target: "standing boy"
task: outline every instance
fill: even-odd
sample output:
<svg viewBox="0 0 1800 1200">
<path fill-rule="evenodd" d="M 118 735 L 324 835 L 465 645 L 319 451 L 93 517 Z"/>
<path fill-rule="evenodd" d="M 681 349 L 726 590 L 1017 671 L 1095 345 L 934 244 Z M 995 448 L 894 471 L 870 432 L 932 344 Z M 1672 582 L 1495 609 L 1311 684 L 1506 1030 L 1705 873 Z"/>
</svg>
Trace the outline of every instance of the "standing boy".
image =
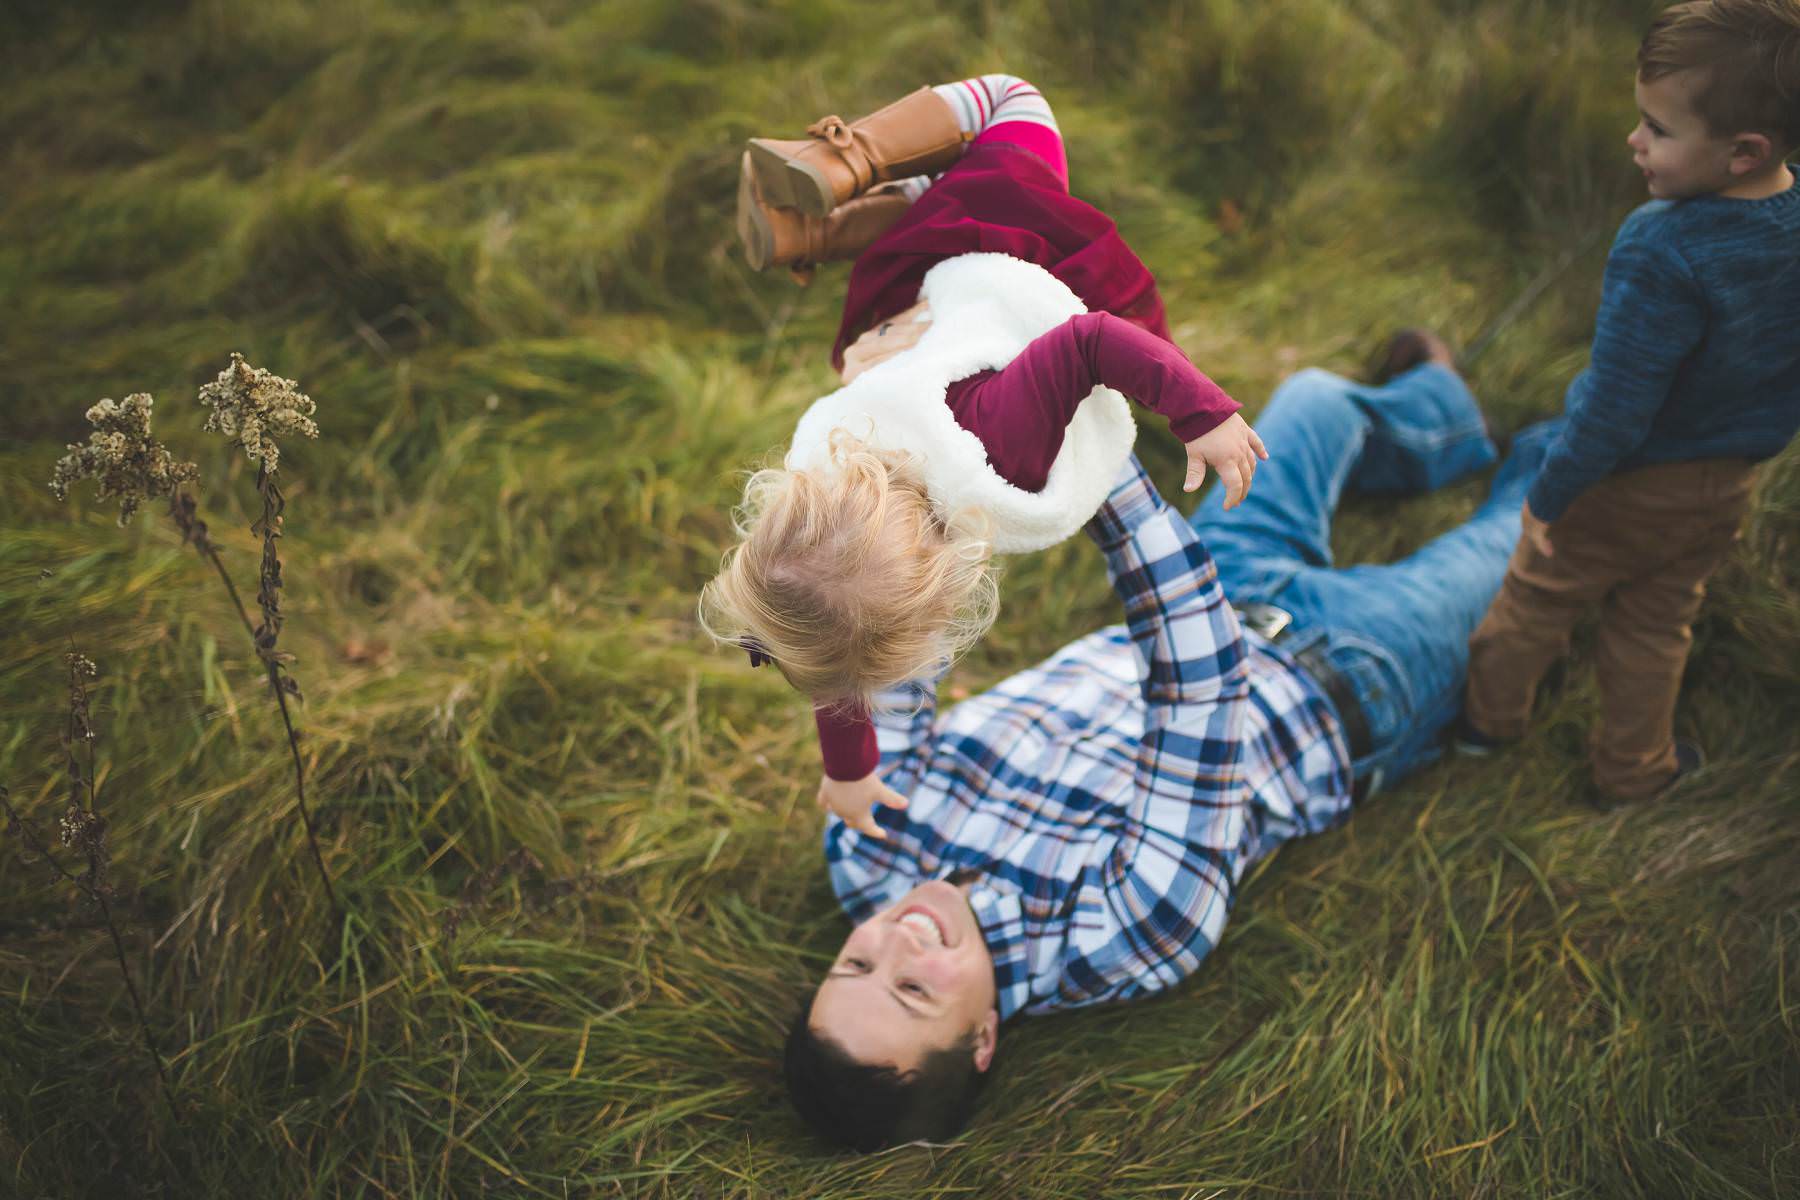
<svg viewBox="0 0 1800 1200">
<path fill-rule="evenodd" d="M 1651 797 L 1703 762 L 1699 747 L 1672 739 L 1675 702 L 1706 580 L 1725 556 L 1748 509 L 1756 462 L 1780 452 L 1800 426 L 1800 190 L 1785 159 L 1800 146 L 1800 0 L 1687 0 L 1662 12 L 1639 47 L 1636 92 L 1640 120 L 1627 140 L 1653 199 L 1627 217 L 1610 252 L 1589 366 L 1567 391 L 1568 423 L 1527 497 L 1522 533 L 1500 593 L 1471 641 L 1471 673 L 1458 748 L 1479 754 L 1524 733 L 1536 685 L 1568 646 L 1570 630 L 1585 608 L 1601 606 L 1597 661 L 1603 713 L 1590 747 L 1595 783 L 1609 803 Z"/>
</svg>

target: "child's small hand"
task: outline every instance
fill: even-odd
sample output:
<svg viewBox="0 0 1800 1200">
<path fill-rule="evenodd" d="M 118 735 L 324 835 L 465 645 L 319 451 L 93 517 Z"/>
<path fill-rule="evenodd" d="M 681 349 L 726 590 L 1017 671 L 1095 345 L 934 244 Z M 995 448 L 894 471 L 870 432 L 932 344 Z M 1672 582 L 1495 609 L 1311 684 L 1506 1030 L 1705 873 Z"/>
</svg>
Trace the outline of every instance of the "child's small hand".
<svg viewBox="0 0 1800 1200">
<path fill-rule="evenodd" d="M 1226 491 L 1224 509 L 1234 508 L 1249 491 L 1257 462 L 1269 457 L 1261 439 L 1241 416 L 1235 413 L 1208 433 L 1186 444 L 1188 468 L 1183 490 L 1191 493 L 1203 483 L 1206 468 L 1210 464 L 1223 481 Z"/>
<path fill-rule="evenodd" d="M 1545 558 L 1555 558 L 1555 548 L 1550 536 L 1550 526 L 1538 518 L 1531 511 L 1528 500 L 1522 507 L 1522 517 L 1523 535 L 1540 555 Z"/>
<path fill-rule="evenodd" d="M 904 810 L 908 804 L 907 798 L 887 786 L 875 772 L 859 780 L 845 782 L 823 776 L 817 797 L 819 806 L 837 815 L 851 828 L 876 839 L 885 839 L 887 835 L 874 819 L 873 806 L 879 804 Z"/>
</svg>

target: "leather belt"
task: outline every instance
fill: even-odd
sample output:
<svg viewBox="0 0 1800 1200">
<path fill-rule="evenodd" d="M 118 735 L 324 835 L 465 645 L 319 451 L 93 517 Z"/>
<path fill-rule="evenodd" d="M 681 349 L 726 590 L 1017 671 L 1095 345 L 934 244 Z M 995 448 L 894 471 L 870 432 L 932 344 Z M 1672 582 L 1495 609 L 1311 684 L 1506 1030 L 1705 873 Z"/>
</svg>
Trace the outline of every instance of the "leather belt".
<svg viewBox="0 0 1800 1200">
<path fill-rule="evenodd" d="M 1370 727 L 1352 684 L 1333 667 L 1325 655 L 1320 642 L 1294 654 L 1295 662 L 1310 675 L 1326 695 L 1338 714 L 1352 760 L 1362 760 L 1374 749 Z M 1242 624 L 1276 645 L 1284 642 L 1292 632 L 1292 614 L 1276 605 L 1261 603 L 1248 603 L 1234 607 Z"/>
<path fill-rule="evenodd" d="M 1331 665 L 1320 645 L 1316 644 L 1294 655 L 1295 660 L 1317 683 L 1335 708 L 1343 726 L 1352 761 L 1364 759 L 1374 748 L 1369 724 L 1350 682 Z"/>
</svg>

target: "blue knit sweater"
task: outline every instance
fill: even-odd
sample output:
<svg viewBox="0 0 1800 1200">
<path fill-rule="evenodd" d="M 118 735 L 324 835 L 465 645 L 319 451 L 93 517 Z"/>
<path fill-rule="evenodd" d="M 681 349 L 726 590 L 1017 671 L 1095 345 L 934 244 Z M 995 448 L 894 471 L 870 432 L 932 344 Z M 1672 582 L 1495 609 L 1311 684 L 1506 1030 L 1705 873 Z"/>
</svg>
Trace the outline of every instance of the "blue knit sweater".
<svg viewBox="0 0 1800 1200">
<path fill-rule="evenodd" d="M 1528 496 L 1531 512 L 1543 521 L 1556 521 L 1582 491 L 1611 473 L 1654 464 L 1725 456 L 1759 460 L 1780 452 L 1800 427 L 1800 186 L 1799 181 L 1782 193 L 1756 201 L 1705 196 L 1677 202 L 1653 201 L 1638 208 L 1623 222 L 1608 258 L 1589 365 L 1573 382 L 1566 395 L 1567 424 Z"/>
</svg>

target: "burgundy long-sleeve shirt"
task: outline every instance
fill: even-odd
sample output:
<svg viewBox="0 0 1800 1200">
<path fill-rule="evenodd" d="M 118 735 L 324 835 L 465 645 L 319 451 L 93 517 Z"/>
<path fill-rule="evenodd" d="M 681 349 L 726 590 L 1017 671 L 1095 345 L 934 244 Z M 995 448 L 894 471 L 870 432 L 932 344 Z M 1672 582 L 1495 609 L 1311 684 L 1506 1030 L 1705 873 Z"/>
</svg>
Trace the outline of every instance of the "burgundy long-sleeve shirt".
<svg viewBox="0 0 1800 1200">
<path fill-rule="evenodd" d="M 1174 435 L 1185 443 L 1206 434 L 1241 407 L 1196 367 L 1171 343 L 1122 318 L 1101 311 L 1077 315 L 1031 342 L 1006 368 L 981 372 L 950 384 L 945 399 L 958 423 L 982 440 L 994 471 L 1014 486 L 1033 492 L 1042 490 L 1076 408 L 1097 385 L 1114 389 L 1167 419 Z M 829 706 L 815 709 L 826 775 L 837 780 L 858 780 L 873 772 L 879 760 L 874 728 L 866 712 L 853 706 Z"/>
</svg>

